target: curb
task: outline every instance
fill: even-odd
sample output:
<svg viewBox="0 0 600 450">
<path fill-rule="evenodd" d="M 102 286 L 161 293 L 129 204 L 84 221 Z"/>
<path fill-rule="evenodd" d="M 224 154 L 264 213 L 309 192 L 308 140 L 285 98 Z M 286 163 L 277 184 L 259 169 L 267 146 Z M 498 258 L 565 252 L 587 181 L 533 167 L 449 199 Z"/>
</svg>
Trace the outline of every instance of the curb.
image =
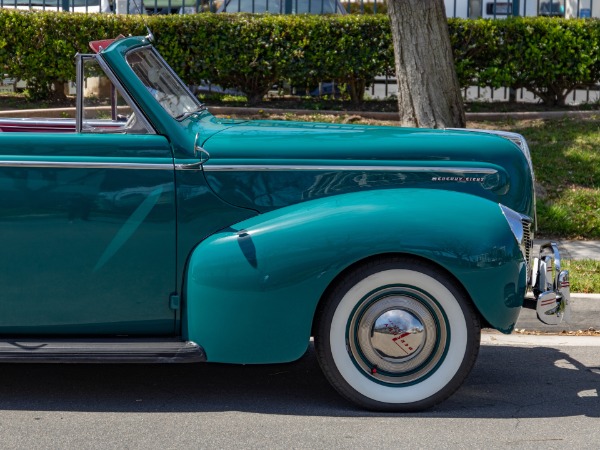
<svg viewBox="0 0 600 450">
<path fill-rule="evenodd" d="M 481 344 L 489 346 L 515 346 L 538 347 L 564 347 L 585 346 L 600 347 L 600 336 L 575 336 L 553 335 L 521 335 L 517 334 L 505 335 L 498 332 L 490 331 L 484 331 L 481 335 Z"/>
<path fill-rule="evenodd" d="M 594 118 L 600 116 L 600 111 L 542 111 L 538 112 L 526 112 L 486 113 L 466 113 L 466 117 L 468 121 L 506 121 L 511 119 L 514 120 L 556 119 L 569 118 Z"/>
<path fill-rule="evenodd" d="M 586 300 L 597 301 L 598 303 L 598 309 L 600 312 L 600 294 L 596 293 L 571 293 L 571 298 L 574 300 Z"/>
<path fill-rule="evenodd" d="M 548 333 L 556 334 L 562 331 L 569 331 L 588 330 L 592 328 L 596 330 L 600 330 L 600 294 L 594 293 L 590 294 L 578 293 L 572 293 L 571 298 L 572 304 L 571 317 L 568 323 L 564 322 L 558 325 L 547 325 L 541 322 L 537 317 L 535 310 L 527 309 L 523 308 L 520 313 L 515 328 L 530 331 L 538 331 Z"/>
<path fill-rule="evenodd" d="M 357 111 L 315 110 L 301 109 L 264 108 L 246 107 L 209 106 L 209 111 L 216 115 L 258 115 L 266 113 L 277 114 L 313 115 L 318 114 L 340 116 L 356 116 L 378 120 L 398 121 L 398 112 Z M 520 120 L 575 118 L 591 118 L 600 116 L 600 111 L 541 111 L 539 112 L 510 112 L 466 113 L 466 120 L 471 121 L 493 121 Z M 10 110 L 0 111 L 0 117 L 13 117 L 17 118 L 38 117 L 62 118 L 75 116 L 75 106 L 65 108 L 32 109 L 24 110 Z M 110 107 L 98 107 L 97 110 L 110 110 Z"/>
<path fill-rule="evenodd" d="M 240 107 L 216 106 L 209 106 L 209 110 L 216 115 L 258 115 L 266 113 L 275 114 L 315 115 L 318 114 L 322 115 L 345 116 L 360 116 L 358 117 L 380 120 L 399 121 L 398 112 L 355 111 L 320 110 L 298 109 L 266 108 Z"/>
</svg>

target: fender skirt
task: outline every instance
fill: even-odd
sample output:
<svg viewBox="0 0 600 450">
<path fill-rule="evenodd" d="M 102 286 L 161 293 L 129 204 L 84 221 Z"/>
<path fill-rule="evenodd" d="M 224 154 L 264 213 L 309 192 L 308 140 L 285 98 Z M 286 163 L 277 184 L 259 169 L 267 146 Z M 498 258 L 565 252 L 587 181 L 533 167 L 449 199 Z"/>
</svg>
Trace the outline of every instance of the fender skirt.
<svg viewBox="0 0 600 450">
<path fill-rule="evenodd" d="M 526 265 L 517 243 L 497 203 L 464 193 L 429 189 L 397 189 L 352 193 L 320 199 L 282 208 L 244 221 L 211 236 L 197 246 L 190 257 L 186 280 L 184 320 L 184 336 L 205 348 L 208 361 L 232 363 L 270 363 L 292 361 L 303 355 L 307 348 L 316 307 L 326 289 L 343 270 L 365 258 L 386 254 L 406 254 L 419 256 L 443 267 L 462 284 L 489 325 L 505 333 L 512 331 L 521 308 L 526 287 Z"/>
</svg>

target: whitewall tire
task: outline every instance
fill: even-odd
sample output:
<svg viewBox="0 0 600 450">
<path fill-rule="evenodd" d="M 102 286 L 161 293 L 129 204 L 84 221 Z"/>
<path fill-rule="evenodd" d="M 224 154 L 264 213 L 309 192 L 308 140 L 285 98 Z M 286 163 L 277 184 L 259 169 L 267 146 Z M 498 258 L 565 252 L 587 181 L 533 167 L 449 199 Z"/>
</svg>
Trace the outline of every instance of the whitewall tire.
<svg viewBox="0 0 600 450">
<path fill-rule="evenodd" d="M 380 410 L 411 411 L 426 409 L 446 399 L 460 386 L 470 371 L 478 354 L 480 337 L 479 319 L 463 289 L 442 269 L 419 259 L 390 257 L 374 260 L 353 270 L 342 279 L 324 300 L 318 313 L 315 335 L 315 345 L 320 365 L 331 384 L 346 398 L 368 409 Z"/>
</svg>

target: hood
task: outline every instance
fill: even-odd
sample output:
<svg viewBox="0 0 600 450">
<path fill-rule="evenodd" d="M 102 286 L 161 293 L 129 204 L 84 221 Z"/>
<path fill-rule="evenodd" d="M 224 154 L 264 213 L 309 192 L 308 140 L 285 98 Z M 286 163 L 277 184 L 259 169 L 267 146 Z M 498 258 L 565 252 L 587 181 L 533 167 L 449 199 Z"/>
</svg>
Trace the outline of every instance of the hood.
<svg viewBox="0 0 600 450">
<path fill-rule="evenodd" d="M 436 130 L 354 125 L 269 121 L 250 121 L 237 124 L 209 137 L 202 146 L 211 155 L 204 168 L 208 182 L 218 195 L 231 204 L 254 209 L 261 212 L 320 197 L 361 190 L 406 187 L 463 191 L 491 199 L 527 215 L 533 215 L 532 177 L 526 157 L 516 144 L 503 137 L 483 133 L 453 130 Z"/>
</svg>

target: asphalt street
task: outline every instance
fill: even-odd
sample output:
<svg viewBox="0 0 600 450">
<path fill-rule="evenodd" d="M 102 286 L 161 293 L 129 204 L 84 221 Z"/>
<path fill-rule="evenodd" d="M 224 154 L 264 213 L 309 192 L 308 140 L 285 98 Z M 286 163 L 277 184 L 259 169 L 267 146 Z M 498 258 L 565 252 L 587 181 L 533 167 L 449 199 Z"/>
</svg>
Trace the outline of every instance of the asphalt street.
<svg viewBox="0 0 600 450">
<path fill-rule="evenodd" d="M 600 340 L 575 340 L 545 341 L 543 347 L 525 341 L 507 344 L 502 335 L 485 333 L 479 358 L 473 371 L 461 389 L 452 397 L 432 410 L 416 414 L 382 414 L 363 411 L 341 399 L 327 383 L 320 371 L 312 347 L 302 359 L 294 363 L 268 366 L 188 365 L 2 365 L 0 379 L 0 435 L 3 449 L 72 448 L 84 449 L 109 448 L 153 449 L 186 448 L 407 448 L 596 448 L 600 438 L 600 398 Z"/>
</svg>

